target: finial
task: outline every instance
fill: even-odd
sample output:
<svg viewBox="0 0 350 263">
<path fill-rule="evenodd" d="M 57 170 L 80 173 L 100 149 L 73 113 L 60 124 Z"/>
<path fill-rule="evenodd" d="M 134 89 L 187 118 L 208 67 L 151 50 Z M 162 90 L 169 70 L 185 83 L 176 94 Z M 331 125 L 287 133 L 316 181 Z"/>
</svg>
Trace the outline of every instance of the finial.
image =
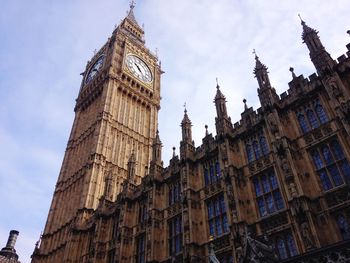
<svg viewBox="0 0 350 263">
<path fill-rule="evenodd" d="M 206 129 L 205 134 L 205 136 L 208 136 L 209 132 L 208 134 L 208 125 L 205 125 L 205 131 Z"/>
<path fill-rule="evenodd" d="M 218 83 L 218 78 L 216 76 L 216 81 L 217 85 L 216 88 L 219 89 L 220 87 Z"/>
<path fill-rule="evenodd" d="M 176 156 L 175 151 L 176 147 L 171 148 L 173 149 L 173 157 L 175 157 Z"/>
<path fill-rule="evenodd" d="M 292 74 L 293 79 L 297 77 L 296 76 L 294 72 L 294 68 L 292 67 L 290 67 L 289 70 Z"/>
<path fill-rule="evenodd" d="M 302 25 L 306 24 L 305 23 L 302 18 L 300 14 L 298 14 L 298 16 L 300 20 Z"/>
<path fill-rule="evenodd" d="M 247 110 L 248 108 L 247 103 L 246 105 L 247 100 L 245 99 L 243 99 L 244 106 L 244 110 Z"/>
<path fill-rule="evenodd" d="M 129 5 L 130 9 L 133 9 L 135 6 L 135 1 L 133 0 L 129 2 L 131 3 Z"/>
<path fill-rule="evenodd" d="M 186 102 L 185 102 L 183 106 L 184 108 L 184 113 L 186 114 L 187 113 Z"/>
<path fill-rule="evenodd" d="M 260 58 L 258 57 L 255 49 L 254 48 L 252 53 L 256 56 L 255 57 L 256 60 Z"/>
<path fill-rule="evenodd" d="M 158 48 L 155 48 L 155 56 L 158 57 Z"/>
</svg>

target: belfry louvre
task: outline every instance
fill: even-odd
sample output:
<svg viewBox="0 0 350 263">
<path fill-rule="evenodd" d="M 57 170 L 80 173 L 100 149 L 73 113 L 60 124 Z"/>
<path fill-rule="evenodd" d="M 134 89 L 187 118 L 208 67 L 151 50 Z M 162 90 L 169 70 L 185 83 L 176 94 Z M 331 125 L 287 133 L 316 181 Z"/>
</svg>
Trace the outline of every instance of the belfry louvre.
<svg viewBox="0 0 350 263">
<path fill-rule="evenodd" d="M 168 167 L 163 167 L 160 135 L 157 130 L 160 105 L 160 79 L 163 72 L 156 56 L 145 47 L 144 32 L 137 22 L 131 5 L 128 14 L 114 31 L 106 43 L 87 64 L 75 108 L 75 118 L 43 235 L 32 256 L 32 263 L 79 262 L 109 263 L 178 262 L 326 262 L 350 262 L 350 139 L 350 43 L 347 52 L 335 61 L 322 44 L 317 31 L 302 21 L 302 37 L 317 72 L 306 78 L 302 75 L 297 76 L 292 68 L 288 91 L 278 95 L 270 83 L 267 68 L 256 54 L 254 74 L 258 82 L 258 94 L 261 107 L 256 111 L 246 105 L 239 121 L 233 124 L 227 112 L 225 97 L 217 84 L 214 102 L 216 109 L 216 135 L 206 133 L 201 145 L 196 148 L 192 139 L 191 122 L 186 109 L 181 123 L 182 135 L 179 157 L 174 154 Z"/>
</svg>

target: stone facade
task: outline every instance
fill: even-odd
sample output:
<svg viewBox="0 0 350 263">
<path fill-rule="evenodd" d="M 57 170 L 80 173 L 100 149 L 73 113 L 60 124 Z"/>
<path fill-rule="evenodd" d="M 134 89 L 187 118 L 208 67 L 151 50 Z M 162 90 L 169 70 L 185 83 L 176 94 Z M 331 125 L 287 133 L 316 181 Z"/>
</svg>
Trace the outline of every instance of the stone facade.
<svg viewBox="0 0 350 263">
<path fill-rule="evenodd" d="M 215 136 L 207 132 L 199 147 L 195 147 L 191 132 L 192 125 L 186 110 L 181 124 L 182 134 L 179 157 L 174 154 L 168 167 L 163 167 L 161 155 L 161 142 L 157 130 L 157 112 L 159 108 L 161 69 L 156 57 L 144 46 L 143 32 L 135 20 L 132 5 L 128 15 L 119 25 L 105 45 L 88 64 L 75 109 L 76 116 L 41 243 L 33 253 L 32 262 L 126 262 L 209 262 L 258 262 L 350 262 L 350 139 L 350 43 L 347 54 L 333 60 L 322 44 L 317 32 L 302 21 L 303 38 L 317 72 L 306 79 L 303 75 L 297 76 L 291 67 L 292 78 L 288 90 L 279 96 L 270 83 L 267 69 L 257 55 L 254 73 L 259 85 L 258 91 L 261 107 L 256 111 L 245 105 L 240 121 L 233 124 L 227 113 L 225 97 L 217 86 L 214 102 L 217 111 Z M 131 57 L 128 63 L 129 54 L 137 56 L 141 61 Z M 101 56 L 103 65 L 99 66 Z M 151 73 L 150 79 L 147 66 Z"/>
</svg>

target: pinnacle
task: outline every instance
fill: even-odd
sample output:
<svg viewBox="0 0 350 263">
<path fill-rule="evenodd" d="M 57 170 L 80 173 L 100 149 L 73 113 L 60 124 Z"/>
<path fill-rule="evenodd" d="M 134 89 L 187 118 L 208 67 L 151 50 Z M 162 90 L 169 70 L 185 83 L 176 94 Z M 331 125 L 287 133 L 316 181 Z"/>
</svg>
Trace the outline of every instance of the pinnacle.
<svg viewBox="0 0 350 263">
<path fill-rule="evenodd" d="M 129 10 L 126 18 L 132 22 L 140 28 L 141 28 L 138 23 L 136 19 L 133 11 L 135 7 L 135 3 L 136 2 L 132 1 L 130 3 L 130 8 Z"/>
<path fill-rule="evenodd" d="M 308 26 L 305 21 L 301 18 L 300 14 L 298 14 L 299 17 L 301 21 L 301 24 L 303 28 L 302 39 L 305 40 L 306 36 L 311 33 L 313 33 L 317 34 L 318 32 L 314 29 Z"/>
</svg>

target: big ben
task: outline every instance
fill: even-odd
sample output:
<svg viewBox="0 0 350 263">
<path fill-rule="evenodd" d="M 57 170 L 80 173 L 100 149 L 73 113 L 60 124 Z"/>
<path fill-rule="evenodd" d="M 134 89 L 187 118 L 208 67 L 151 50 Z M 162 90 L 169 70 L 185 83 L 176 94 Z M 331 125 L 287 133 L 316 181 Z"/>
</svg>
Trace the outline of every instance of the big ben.
<svg viewBox="0 0 350 263">
<path fill-rule="evenodd" d="M 122 189 L 123 182 L 127 176 L 127 162 L 132 155 L 137 164 L 135 170 L 134 183 L 138 184 L 147 171 L 151 156 L 151 146 L 157 130 L 158 112 L 160 105 L 160 76 L 162 72 L 156 55 L 149 51 L 145 45 L 143 28 L 136 21 L 133 10 L 135 5 L 131 3 L 129 12 L 112 34 L 105 44 L 95 54 L 87 64 L 83 77 L 75 108 L 75 117 L 62 165 L 56 186 L 41 242 L 33 255 L 32 262 L 82 262 L 83 254 L 88 243 L 83 234 L 76 234 L 76 229 L 83 229 L 98 206 L 102 197 L 107 200 L 113 201 Z"/>
</svg>

